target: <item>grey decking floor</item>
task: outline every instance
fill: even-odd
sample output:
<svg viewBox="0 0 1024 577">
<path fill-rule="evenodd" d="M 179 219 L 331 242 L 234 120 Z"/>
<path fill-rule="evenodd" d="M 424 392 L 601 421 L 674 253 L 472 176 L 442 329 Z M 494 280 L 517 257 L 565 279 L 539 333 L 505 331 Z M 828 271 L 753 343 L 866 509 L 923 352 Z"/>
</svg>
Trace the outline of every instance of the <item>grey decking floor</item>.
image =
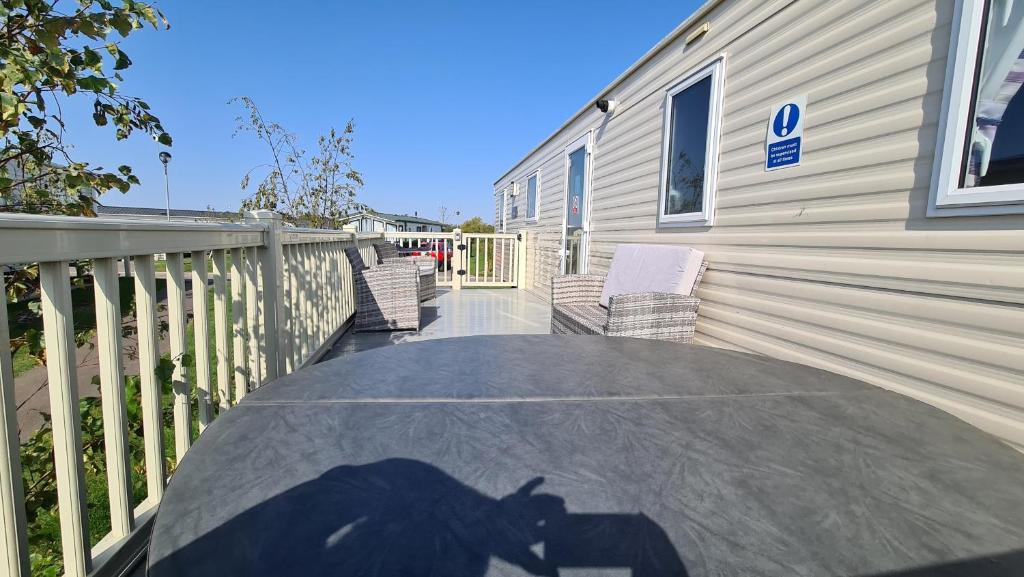
<svg viewBox="0 0 1024 577">
<path fill-rule="evenodd" d="M 351 331 L 344 335 L 323 360 L 327 360 L 347 354 L 399 343 L 462 336 L 516 334 L 547 334 L 550 330 L 550 307 L 548 303 L 526 291 L 514 289 L 466 289 L 459 291 L 439 289 L 437 298 L 423 303 L 420 331 L 403 331 L 356 333 Z"/>
</svg>

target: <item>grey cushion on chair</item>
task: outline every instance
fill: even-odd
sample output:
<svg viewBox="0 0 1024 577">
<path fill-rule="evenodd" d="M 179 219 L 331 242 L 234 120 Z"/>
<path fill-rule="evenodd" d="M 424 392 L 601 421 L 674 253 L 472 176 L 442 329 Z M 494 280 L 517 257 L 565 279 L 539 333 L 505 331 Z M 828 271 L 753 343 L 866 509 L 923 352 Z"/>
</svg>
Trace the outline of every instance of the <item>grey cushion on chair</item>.
<svg viewBox="0 0 1024 577">
<path fill-rule="evenodd" d="M 610 297 L 619 295 L 639 293 L 667 293 L 690 296 L 704 257 L 704 252 L 689 247 L 674 245 L 620 244 L 617 248 L 603 288 L 599 302 L 604 307 L 608 306 Z"/>
</svg>

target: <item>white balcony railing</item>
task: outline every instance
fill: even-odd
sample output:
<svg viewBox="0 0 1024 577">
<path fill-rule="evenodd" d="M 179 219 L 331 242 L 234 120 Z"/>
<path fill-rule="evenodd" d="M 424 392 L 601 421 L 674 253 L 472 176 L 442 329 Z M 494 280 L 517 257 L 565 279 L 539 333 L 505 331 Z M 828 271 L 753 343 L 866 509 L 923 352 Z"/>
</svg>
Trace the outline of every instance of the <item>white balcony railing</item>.
<svg viewBox="0 0 1024 577">
<path fill-rule="evenodd" d="M 437 286 L 453 286 L 457 279 L 457 272 L 453 265 L 458 244 L 455 233 L 389 231 L 384 233 L 386 240 L 398 246 L 401 252 L 414 256 L 433 256 L 437 262 L 436 281 Z"/>
<path fill-rule="evenodd" d="M 464 233 L 460 230 L 456 232 L 445 233 L 433 232 L 401 232 L 391 231 L 384 233 L 386 240 L 397 245 L 400 251 L 413 256 L 431 256 L 437 261 L 436 282 L 438 286 L 463 287 L 523 287 L 526 263 L 526 243 L 524 233 Z"/>
<path fill-rule="evenodd" d="M 358 245 L 367 264 L 376 262 L 371 243 L 383 235 L 283 227 L 278 215 L 260 211 L 241 224 L 174 223 L 15 215 L 0 216 L 0 268 L 38 264 L 63 562 L 66 576 L 83 577 L 113 557 L 149 521 L 162 495 L 167 478 L 162 417 L 162 393 L 157 371 L 160 358 L 156 256 L 166 254 L 167 339 L 172 362 L 174 460 L 179 462 L 192 443 L 192 417 L 195 413 L 199 431 L 259 385 L 317 360 L 352 316 L 355 304 L 350 269 L 343 250 Z M 80 422 L 70 263 L 91 261 L 96 317 L 96 332 L 111 532 L 94 547 L 90 547 Z M 0 303 L 0 564 L 0 574 L 28 577 L 29 561 L 12 358 L 9 344 L 7 299 Z M 146 500 L 133 503 L 129 460 L 119 272 L 133 270 L 146 487 Z M 195 350 L 194 375 L 183 362 L 187 342 L 185 258 L 190 258 Z M 210 324 L 213 328 L 214 355 L 208 348 Z M 208 314 L 210 284 L 212 288 L 212 324 Z M 0 295 L 6 291 L 0 274 Z"/>
</svg>

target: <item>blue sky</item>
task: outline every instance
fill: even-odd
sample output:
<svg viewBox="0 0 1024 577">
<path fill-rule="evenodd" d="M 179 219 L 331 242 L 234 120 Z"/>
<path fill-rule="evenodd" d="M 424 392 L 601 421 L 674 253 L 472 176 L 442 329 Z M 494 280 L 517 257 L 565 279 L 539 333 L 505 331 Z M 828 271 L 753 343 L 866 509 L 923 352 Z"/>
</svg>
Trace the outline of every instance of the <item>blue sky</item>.
<svg viewBox="0 0 1024 577">
<path fill-rule="evenodd" d="M 145 97 L 173 137 L 171 173 L 172 207 L 236 210 L 243 195 L 239 182 L 248 169 L 267 160 L 266 151 L 248 135 L 233 137 L 235 118 L 242 110 L 226 103 L 234 96 L 254 97 L 266 116 L 295 131 L 310 150 L 320 132 L 356 119 L 355 162 L 367 181 L 358 198 L 383 212 L 414 213 L 436 219 L 439 205 L 490 220 L 493 214 L 491 191 L 494 180 L 690 14 L 701 2 L 694 0 L 511 2 L 471 2 L 183 1 L 158 3 L 172 24 L 171 31 L 144 30 L 124 44 L 134 63 L 122 85 L 125 93 Z M 144 183 L 127 194 L 107 193 L 100 200 L 111 205 L 163 206 L 163 180 L 155 143 L 141 134 L 118 144 L 111 131 L 92 127 L 87 96 L 66 109 L 78 158 L 109 167 L 131 164 Z"/>
</svg>

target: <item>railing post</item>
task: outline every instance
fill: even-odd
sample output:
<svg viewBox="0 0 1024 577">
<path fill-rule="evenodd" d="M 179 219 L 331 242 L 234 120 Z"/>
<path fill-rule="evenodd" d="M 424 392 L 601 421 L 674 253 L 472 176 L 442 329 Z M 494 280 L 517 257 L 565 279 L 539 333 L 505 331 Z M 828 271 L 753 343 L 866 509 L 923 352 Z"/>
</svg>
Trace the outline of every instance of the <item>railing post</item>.
<svg viewBox="0 0 1024 577">
<path fill-rule="evenodd" d="M 259 286 L 258 247 L 254 246 L 244 249 L 245 257 L 244 275 L 245 279 L 245 299 L 246 349 L 246 377 L 245 390 L 246 394 L 256 389 L 262 384 L 260 336 L 261 332 L 259 311 L 261 307 L 258 301 L 260 297 Z"/>
<path fill-rule="evenodd" d="M 283 305 L 285 296 L 283 275 L 284 265 L 283 260 L 282 229 L 283 225 L 281 215 L 269 210 L 258 210 L 244 214 L 247 221 L 266 225 L 264 245 L 258 249 L 259 268 L 263 287 L 262 296 L 263 300 L 262 307 L 263 315 L 260 334 L 264 339 L 264 350 L 266 358 L 266 373 L 263 377 L 265 381 L 273 380 L 287 373 L 286 364 L 280 343 L 278 327 L 285 327 Z"/>
<path fill-rule="evenodd" d="M 122 338 L 122 316 L 120 307 L 119 284 L 116 259 L 100 258 L 93 261 L 94 274 L 96 317 L 96 339 L 100 369 L 101 393 L 111 532 L 118 539 L 128 536 L 134 528 L 131 470 L 128 437 Z"/>
<path fill-rule="evenodd" d="M 192 292 L 195 344 L 195 372 L 194 379 L 197 393 L 199 430 L 201 434 L 213 419 L 213 412 L 209 339 L 209 294 L 206 252 L 202 250 L 191 252 L 192 272 Z"/>
<path fill-rule="evenodd" d="M 230 408 L 231 390 L 230 334 L 231 320 L 228 316 L 227 309 L 228 304 L 227 283 L 228 271 L 226 259 L 226 250 L 216 250 L 213 255 L 214 277 L 214 298 L 215 332 L 217 363 L 217 382 L 218 400 L 220 411 L 225 411 Z"/>
<path fill-rule="evenodd" d="M 248 337 L 248 326 L 246 322 L 246 299 L 244 293 L 245 282 L 244 259 L 245 248 L 232 248 L 231 252 L 230 279 L 231 301 L 232 347 L 233 380 L 235 389 L 234 400 L 236 404 L 244 397 L 247 391 L 246 384 L 248 369 L 246 357 L 246 344 Z"/>
<path fill-rule="evenodd" d="M 3 275 L 0 272 L 0 573 L 12 577 L 30 577 L 26 517 L 18 435 L 13 368 L 10 346 L 6 293 Z"/>
<path fill-rule="evenodd" d="M 176 462 L 180 463 L 191 444 L 191 419 L 190 398 L 191 386 L 185 363 L 186 331 L 185 298 L 185 285 L 182 253 L 175 252 L 166 254 L 166 280 L 168 321 L 169 331 L 168 336 L 171 359 L 174 364 L 172 375 L 174 433 Z"/>
<path fill-rule="evenodd" d="M 81 427 L 70 282 L 68 261 L 40 263 L 40 280 L 44 327 L 44 336 L 47 354 L 46 365 L 48 375 L 57 500 L 65 575 L 69 577 L 86 577 L 91 571 L 86 491 L 81 438 Z"/>
<path fill-rule="evenodd" d="M 517 289 L 524 290 L 529 288 L 527 284 L 527 257 L 528 231 L 523 230 L 519 234 L 517 244 L 516 267 L 517 265 L 516 283 Z"/>
<path fill-rule="evenodd" d="M 465 270 L 466 264 L 464 260 L 464 251 L 459 248 L 465 241 L 460 227 L 453 230 L 453 237 L 452 276 L 452 289 L 457 291 L 462 289 L 463 274 Z"/>
<path fill-rule="evenodd" d="M 157 334 L 155 273 L 152 255 L 137 255 L 134 260 L 136 268 L 135 289 L 139 368 L 147 491 L 146 500 L 155 505 L 162 499 L 166 477 L 163 436 L 161 383 L 157 382 L 156 373 L 159 357 Z"/>
</svg>

